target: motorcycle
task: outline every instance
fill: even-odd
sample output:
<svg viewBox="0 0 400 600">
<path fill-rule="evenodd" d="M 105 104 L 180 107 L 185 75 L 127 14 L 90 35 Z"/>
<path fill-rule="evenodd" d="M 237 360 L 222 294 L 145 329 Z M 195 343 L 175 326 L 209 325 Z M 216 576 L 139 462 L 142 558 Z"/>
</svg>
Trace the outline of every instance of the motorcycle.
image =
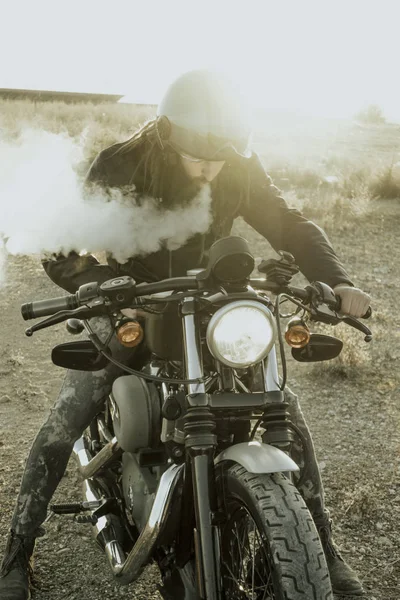
<svg viewBox="0 0 400 600">
<path fill-rule="evenodd" d="M 88 339 L 60 344 L 52 350 L 52 362 L 66 368 L 92 371 L 102 369 L 111 361 L 125 372 L 116 379 L 103 409 L 73 448 L 83 479 L 83 502 L 51 505 L 53 514 L 74 514 L 76 521 L 91 524 L 98 543 L 104 550 L 116 580 L 125 585 L 135 581 L 149 561 L 157 561 L 164 581 L 175 586 L 174 599 L 203 600 L 333 599 L 330 580 L 321 543 L 312 518 L 294 483 L 304 476 L 290 456 L 293 444 L 300 441 L 307 456 L 307 441 L 289 417 L 285 400 L 286 370 L 284 339 L 292 348 L 292 357 L 301 362 L 328 360 L 339 355 L 343 342 L 331 336 L 311 333 L 308 324 L 313 321 L 334 324 L 344 322 L 364 333 L 366 342 L 371 340 L 371 331 L 357 319 L 339 314 L 340 303 L 331 288 L 319 281 L 302 288 L 291 286 L 291 279 L 299 270 L 290 254 L 280 251 L 280 258 L 262 261 L 257 270 L 265 276 L 252 279 L 255 262 L 245 239 L 233 235 L 219 240 L 210 248 L 207 268 L 188 272 L 187 276 L 139 284 L 127 275 L 99 283 L 83 284 L 75 294 L 22 305 L 23 319 L 47 317 L 26 330 L 27 335 L 66 320 L 69 332 L 87 331 Z M 107 316 L 120 343 L 136 350 L 136 357 L 131 364 L 122 364 L 113 357 L 106 340 L 99 339 L 89 321 L 96 316 Z M 137 309 L 145 318 L 121 317 L 121 309 Z M 292 314 L 281 315 L 281 304 L 290 302 L 294 306 Z M 280 355 L 282 378 L 278 372 L 277 348 Z M 283 333 L 282 317 L 290 318 Z M 265 292 L 274 293 L 274 301 Z"/>
</svg>

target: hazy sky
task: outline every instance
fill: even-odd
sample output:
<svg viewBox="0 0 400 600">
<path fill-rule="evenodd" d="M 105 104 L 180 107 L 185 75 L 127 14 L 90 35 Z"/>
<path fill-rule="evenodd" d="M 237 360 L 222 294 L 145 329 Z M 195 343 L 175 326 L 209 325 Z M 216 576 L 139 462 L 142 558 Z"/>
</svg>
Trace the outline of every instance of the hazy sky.
<svg viewBox="0 0 400 600">
<path fill-rule="evenodd" d="M 0 39 L 0 87 L 11 87 L 129 94 L 138 102 L 157 103 L 168 83 L 181 72 L 194 68 L 213 66 L 226 71 L 240 81 L 254 104 L 270 109 L 287 109 L 313 115 L 350 116 L 369 103 L 379 103 L 387 117 L 400 121 L 400 37 L 399 32 L 400 0 L 109 0 L 11 0 L 0 0 L 2 31 Z"/>
</svg>

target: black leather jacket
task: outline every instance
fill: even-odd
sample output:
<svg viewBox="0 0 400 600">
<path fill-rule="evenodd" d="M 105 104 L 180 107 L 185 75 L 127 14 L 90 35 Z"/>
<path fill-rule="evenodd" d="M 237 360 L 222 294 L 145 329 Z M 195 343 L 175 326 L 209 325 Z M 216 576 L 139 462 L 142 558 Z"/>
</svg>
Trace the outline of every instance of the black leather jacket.
<svg viewBox="0 0 400 600">
<path fill-rule="evenodd" d="M 208 249 L 216 239 L 230 234 L 234 219 L 240 216 L 267 240 L 276 251 L 285 250 L 293 254 L 301 271 L 309 281 L 324 281 L 332 287 L 343 282 L 352 284 L 351 280 L 337 257 L 324 231 L 318 226 L 301 215 L 299 211 L 290 209 L 264 170 L 257 155 L 253 154 L 250 159 L 237 159 L 238 163 L 226 162 L 212 186 L 212 207 L 213 221 L 209 231 L 205 235 L 198 234 L 189 239 L 185 245 L 174 251 L 164 249 L 144 257 L 132 257 L 126 264 L 118 264 L 112 257 L 108 257 L 108 265 L 100 265 L 93 255 L 80 256 L 73 251 L 67 256 L 60 255 L 49 260 L 42 261 L 46 273 L 59 286 L 72 293 L 76 291 L 80 285 L 93 281 L 101 282 L 121 274 L 131 275 L 137 282 L 154 281 L 168 277 L 185 275 L 188 269 L 205 265 Z M 97 182 L 106 187 L 124 188 L 135 183 L 137 193 L 141 191 L 142 179 L 137 171 L 133 179 L 134 168 L 138 163 L 138 149 L 124 153 L 117 152 L 121 145 L 117 144 L 102 151 L 94 161 L 87 175 L 87 182 Z M 178 163 L 171 167 L 171 176 L 166 184 L 165 195 L 166 200 L 178 191 L 179 186 L 189 186 L 189 180 Z M 248 201 L 242 201 L 233 171 L 238 168 L 242 169 L 243 175 L 248 184 Z"/>
</svg>

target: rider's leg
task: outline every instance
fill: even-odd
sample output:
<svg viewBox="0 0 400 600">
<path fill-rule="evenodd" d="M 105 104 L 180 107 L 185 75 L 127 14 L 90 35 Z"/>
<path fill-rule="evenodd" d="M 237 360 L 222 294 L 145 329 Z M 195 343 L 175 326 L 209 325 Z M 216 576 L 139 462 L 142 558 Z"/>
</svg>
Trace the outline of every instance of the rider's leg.
<svg viewBox="0 0 400 600">
<path fill-rule="evenodd" d="M 303 413 L 300 406 L 298 398 L 290 389 L 285 388 L 285 399 L 289 406 L 290 417 L 293 422 L 300 430 L 306 441 L 308 452 L 304 451 L 302 444 L 298 443 L 294 444 L 292 450 L 292 458 L 300 468 L 300 474 L 303 475 L 306 466 L 306 477 L 302 477 L 302 481 L 298 487 L 315 521 L 329 522 L 329 512 L 325 506 L 324 490 L 320 472 L 310 431 L 305 421 Z"/>
<path fill-rule="evenodd" d="M 75 442 L 102 407 L 106 396 L 110 393 L 113 381 L 120 371 L 116 366 L 109 364 L 105 369 L 96 372 L 68 371 L 58 398 L 48 417 L 35 438 L 27 460 L 12 521 L 10 538 L 0 573 L 0 597 L 5 600 L 23 599 L 28 598 L 28 573 L 19 567 L 22 563 L 26 566 L 33 548 L 35 538 L 42 534 L 41 526 L 45 518 L 48 505 L 54 492 L 64 473 Z M 97 318 L 91 320 L 92 327 L 103 341 L 107 338 L 110 328 L 109 319 Z M 113 356 L 123 362 L 132 355 L 132 349 L 123 348 L 114 338 L 111 344 Z M 9 591 L 11 578 L 16 591 L 13 596 Z M 22 591 L 18 591 L 19 582 Z M 19 574 L 25 574 L 22 579 Z"/>
<path fill-rule="evenodd" d="M 331 579 L 333 591 L 338 594 L 347 595 L 363 595 L 362 585 L 354 571 L 346 564 L 332 540 L 331 529 L 331 519 L 325 505 L 324 491 L 320 472 L 311 435 L 303 415 L 297 396 L 286 387 L 285 398 L 289 405 L 290 418 L 297 426 L 306 440 L 307 452 L 305 453 L 302 444 L 294 444 L 292 454 L 293 460 L 299 465 L 301 480 L 297 486 L 305 501 L 313 518 L 319 533 L 327 561 Z"/>
</svg>

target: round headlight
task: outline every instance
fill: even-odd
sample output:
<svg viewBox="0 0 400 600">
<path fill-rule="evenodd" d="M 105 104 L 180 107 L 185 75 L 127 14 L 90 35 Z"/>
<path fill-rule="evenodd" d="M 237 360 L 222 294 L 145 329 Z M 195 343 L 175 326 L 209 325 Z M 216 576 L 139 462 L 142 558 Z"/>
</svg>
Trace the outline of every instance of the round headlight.
<svg viewBox="0 0 400 600">
<path fill-rule="evenodd" d="M 269 309 L 262 304 L 252 300 L 241 300 L 230 303 L 218 310 L 213 316 L 208 324 L 206 338 L 209 349 L 214 358 L 226 365 L 235 368 L 244 368 L 257 363 L 265 358 L 271 350 L 276 338 L 276 331 L 275 320 Z"/>
</svg>

